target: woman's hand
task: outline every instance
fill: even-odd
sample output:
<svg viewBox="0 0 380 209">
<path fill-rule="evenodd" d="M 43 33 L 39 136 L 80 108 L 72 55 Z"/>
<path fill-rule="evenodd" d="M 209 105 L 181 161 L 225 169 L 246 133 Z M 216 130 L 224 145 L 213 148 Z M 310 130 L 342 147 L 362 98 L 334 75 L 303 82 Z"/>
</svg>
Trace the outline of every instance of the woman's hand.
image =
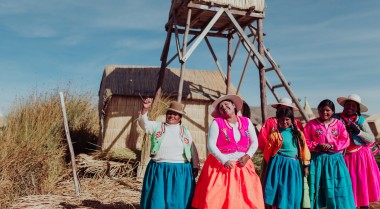
<svg viewBox="0 0 380 209">
<path fill-rule="evenodd" d="M 238 159 L 238 164 L 243 167 L 244 167 L 250 158 L 251 157 L 247 154 L 245 154 L 245 155 Z"/>
<path fill-rule="evenodd" d="M 318 144 L 316 148 L 323 151 L 328 151 L 331 147 L 331 145 L 327 143 L 322 143 Z"/>
<path fill-rule="evenodd" d="M 153 102 L 153 98 L 147 98 L 143 100 L 143 106 L 140 114 L 142 115 L 146 113 L 151 106 Z"/>
<path fill-rule="evenodd" d="M 233 161 L 229 160 L 224 164 L 224 167 L 228 169 L 232 169 L 234 166 L 234 165 Z"/>
</svg>

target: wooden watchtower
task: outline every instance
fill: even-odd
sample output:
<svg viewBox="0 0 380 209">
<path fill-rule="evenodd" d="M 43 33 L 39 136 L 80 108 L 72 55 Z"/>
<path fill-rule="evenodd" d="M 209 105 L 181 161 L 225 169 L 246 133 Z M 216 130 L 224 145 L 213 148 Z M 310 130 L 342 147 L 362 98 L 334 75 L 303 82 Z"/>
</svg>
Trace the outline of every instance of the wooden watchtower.
<svg viewBox="0 0 380 209">
<path fill-rule="evenodd" d="M 161 95 L 164 73 L 166 69 L 177 57 L 181 65 L 180 80 L 178 90 L 178 102 L 182 99 L 183 78 L 186 71 L 186 62 L 198 46 L 204 40 L 219 70 L 225 78 L 226 86 L 226 94 L 238 94 L 245 73 L 249 62 L 252 61 L 258 69 L 259 73 L 261 108 L 262 121 L 265 121 L 267 117 L 267 98 L 266 93 L 267 87 L 278 102 L 279 98 L 275 90 L 278 88 L 284 88 L 290 97 L 299 109 L 303 118 L 308 122 L 309 119 L 299 102 L 279 68 L 264 45 L 263 20 L 265 16 L 265 0 L 172 0 L 168 21 L 165 26 L 167 34 L 161 57 L 161 66 L 156 91 L 156 98 Z M 232 66 L 239 46 L 243 46 L 247 53 L 247 58 L 236 93 L 230 87 Z M 227 72 L 225 77 L 223 70 L 209 39 L 212 38 L 222 38 L 227 40 Z M 281 82 L 281 84 L 271 85 L 266 76 L 270 71 L 274 72 Z M 169 50 L 172 39 L 175 40 L 176 50 L 175 54 L 169 59 Z M 239 38 L 235 45 L 232 38 Z"/>
</svg>

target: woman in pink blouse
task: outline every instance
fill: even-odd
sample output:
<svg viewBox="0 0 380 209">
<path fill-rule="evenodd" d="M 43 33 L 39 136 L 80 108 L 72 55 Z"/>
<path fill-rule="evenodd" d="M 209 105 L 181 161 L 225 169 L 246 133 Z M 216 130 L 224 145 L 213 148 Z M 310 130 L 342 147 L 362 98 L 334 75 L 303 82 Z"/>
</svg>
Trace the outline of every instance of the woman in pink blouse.
<svg viewBox="0 0 380 209">
<path fill-rule="evenodd" d="M 348 147 L 349 143 L 349 137 L 344 124 L 340 121 L 332 117 L 335 111 L 335 105 L 331 100 L 325 99 L 318 106 L 319 117 L 308 122 L 304 129 L 304 133 L 307 145 L 312 154 L 309 177 L 311 208 L 319 209 L 324 207 L 333 208 L 355 209 L 355 206 L 351 184 L 350 176 L 342 155 L 344 149 Z"/>
</svg>

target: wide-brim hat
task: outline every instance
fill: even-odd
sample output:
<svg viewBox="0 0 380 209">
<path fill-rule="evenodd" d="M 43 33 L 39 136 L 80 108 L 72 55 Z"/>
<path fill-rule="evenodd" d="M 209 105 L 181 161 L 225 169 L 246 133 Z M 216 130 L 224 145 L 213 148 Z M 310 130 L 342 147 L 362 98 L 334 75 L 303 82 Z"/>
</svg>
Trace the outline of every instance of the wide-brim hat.
<svg viewBox="0 0 380 209">
<path fill-rule="evenodd" d="M 360 112 L 364 112 L 368 111 L 368 109 L 361 101 L 361 99 L 359 95 L 355 94 L 352 94 L 348 95 L 348 97 L 339 97 L 338 96 L 337 101 L 343 108 L 347 100 L 348 101 L 353 101 L 359 104 Z"/>
<path fill-rule="evenodd" d="M 186 113 L 184 110 L 184 105 L 181 103 L 176 101 L 172 101 L 167 109 L 168 112 L 169 110 L 180 114 L 183 115 L 187 114 Z"/>
<path fill-rule="evenodd" d="M 283 97 L 285 98 L 281 98 L 279 102 L 274 104 L 271 104 L 271 105 L 273 108 L 277 108 L 279 104 L 280 105 L 287 106 L 293 108 L 293 111 L 298 111 L 298 109 L 294 104 L 290 98 L 289 98 Z"/>
<path fill-rule="evenodd" d="M 211 116 L 215 118 L 220 116 L 220 114 L 218 108 L 219 103 L 226 100 L 229 100 L 233 102 L 237 111 L 240 111 L 242 108 L 243 104 L 243 100 L 240 96 L 236 95 L 234 95 L 228 94 L 230 95 L 225 95 L 220 97 L 217 99 L 212 103 L 212 107 L 214 108 L 213 113 L 212 111 Z"/>
</svg>

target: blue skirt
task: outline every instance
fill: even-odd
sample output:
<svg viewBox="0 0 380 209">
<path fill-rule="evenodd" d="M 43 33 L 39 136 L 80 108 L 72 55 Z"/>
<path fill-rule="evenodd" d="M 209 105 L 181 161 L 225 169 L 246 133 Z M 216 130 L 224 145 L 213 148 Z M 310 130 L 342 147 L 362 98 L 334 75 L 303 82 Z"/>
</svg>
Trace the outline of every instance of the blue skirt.
<svg viewBox="0 0 380 209">
<path fill-rule="evenodd" d="M 331 154 L 323 153 L 316 153 L 312 152 L 311 165 L 309 173 L 310 194 L 311 206 L 312 209 L 318 209 L 324 207 L 330 208 L 334 208 L 355 209 L 355 206 L 350 176 L 341 153 L 335 153 Z"/>
<path fill-rule="evenodd" d="M 274 206 L 278 208 L 295 209 L 299 209 L 301 206 L 301 201 L 303 189 L 303 181 L 301 167 L 300 163 L 298 159 L 290 158 L 277 154 L 272 158 L 270 159 L 267 166 L 266 173 L 264 181 L 264 197 L 265 203 Z"/>
<path fill-rule="evenodd" d="M 183 209 L 190 208 L 195 185 L 195 181 L 192 172 L 192 167 L 191 163 L 170 163 L 164 162 L 160 163 L 150 160 L 145 173 L 143 183 L 140 205 L 140 209 Z"/>
</svg>

